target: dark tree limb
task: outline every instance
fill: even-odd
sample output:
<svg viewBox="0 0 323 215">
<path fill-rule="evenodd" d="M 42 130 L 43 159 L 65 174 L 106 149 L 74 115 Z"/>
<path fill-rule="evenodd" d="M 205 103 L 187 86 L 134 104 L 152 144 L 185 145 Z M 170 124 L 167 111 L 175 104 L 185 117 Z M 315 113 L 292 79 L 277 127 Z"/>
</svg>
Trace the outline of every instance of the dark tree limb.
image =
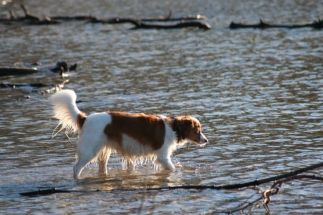
<svg viewBox="0 0 323 215">
<path fill-rule="evenodd" d="M 55 188 L 50 188 L 52 189 L 40 190 L 40 189 L 37 191 L 30 192 L 26 193 L 20 193 L 21 196 L 25 196 L 32 197 L 41 196 L 48 195 L 56 193 L 70 193 L 70 191 L 66 190 L 59 190 Z"/>
<path fill-rule="evenodd" d="M 226 185 L 214 186 L 175 186 L 171 187 L 151 188 L 147 188 L 147 190 L 162 190 L 167 189 L 171 190 L 176 189 L 217 189 L 215 190 L 226 189 L 226 190 L 237 189 L 252 186 L 256 186 L 273 181 L 274 181 L 294 176 L 320 167 L 323 167 L 323 162 L 320 163 L 316 164 L 303 168 L 284 174 L 259 180 L 256 180 L 248 182 L 235 184 Z"/>
<path fill-rule="evenodd" d="M 110 24 L 117 24 L 130 23 L 136 25 L 140 25 L 141 21 L 140 19 L 130 18 L 118 18 L 120 17 L 105 19 L 99 19 L 95 17 L 94 17 L 89 21 L 92 23 Z"/>
<path fill-rule="evenodd" d="M 45 190 L 38 189 L 38 191 L 36 191 L 20 193 L 21 196 L 36 197 L 40 196 L 49 195 L 57 193 L 84 193 L 95 192 L 99 192 L 100 190 L 83 191 L 81 190 L 66 190 L 54 188 L 51 188 L 47 189 L 43 189 Z"/>
<path fill-rule="evenodd" d="M 91 21 L 90 22 L 94 23 L 113 24 L 127 23 L 138 24 L 142 22 L 172 22 L 179 21 L 183 22 L 184 21 L 201 20 L 205 20 L 208 18 L 207 17 L 203 15 L 189 16 L 180 17 L 172 18 L 172 10 L 170 10 L 169 14 L 167 17 L 149 18 L 145 18 L 137 19 L 128 17 L 122 18 L 123 17 L 118 17 L 106 19 L 97 19 L 96 17 L 92 17 Z"/>
<path fill-rule="evenodd" d="M 11 75 L 25 75 L 40 72 L 45 71 L 49 71 L 62 74 L 68 71 L 75 71 L 77 68 L 77 64 L 75 64 L 71 66 L 67 63 L 63 61 L 64 62 L 57 62 L 57 63 L 53 68 L 38 70 L 37 68 L 31 67 L 0 67 L 0 76 Z"/>
<path fill-rule="evenodd" d="M 158 18 L 145 18 L 141 19 L 142 21 L 149 22 L 159 22 L 174 21 L 193 20 L 206 20 L 207 18 L 206 16 L 202 15 L 197 15 L 195 16 L 191 16 L 177 17 L 173 18 L 169 17 L 162 18 L 164 17 Z"/>
<path fill-rule="evenodd" d="M 89 16 L 80 15 L 76 16 L 51 16 L 52 19 L 59 20 L 67 21 L 72 20 L 81 20 L 88 21 L 92 23 L 113 24 L 117 24 L 131 22 L 139 22 L 139 20 L 143 22 L 166 22 L 190 20 L 206 20 L 207 18 L 206 16 L 202 15 L 191 16 L 187 16 L 172 18 L 172 12 L 170 9 L 170 14 L 166 17 L 162 17 L 154 18 L 156 17 L 148 18 L 144 18 L 138 19 L 127 17 L 119 17 L 104 19 L 99 19 L 96 17 L 91 15 Z"/>
<path fill-rule="evenodd" d="M 78 15 L 74 16 L 51 16 L 52 19 L 62 21 L 78 20 L 81 21 L 90 21 L 95 18 L 94 16 L 90 15 L 89 16 L 85 15 Z"/>
<path fill-rule="evenodd" d="M 260 197 L 256 199 L 251 202 L 246 201 L 237 207 L 230 210 L 221 212 L 222 213 L 233 214 L 231 213 L 240 212 L 251 207 L 250 212 L 256 207 L 260 207 L 263 206 L 266 210 L 269 215 L 270 213 L 269 204 L 271 200 L 271 196 L 276 195 L 278 194 L 283 185 L 283 184 L 296 180 L 300 180 L 307 179 L 323 181 L 323 177 L 321 177 L 313 175 L 297 175 L 293 176 L 276 181 L 274 183 L 269 189 L 263 191 L 259 190 Z M 252 197 L 255 195 L 253 193 Z"/>
<path fill-rule="evenodd" d="M 93 23 L 111 24 L 115 24 L 130 23 L 136 26 L 132 29 L 167 29 L 182 28 L 197 27 L 201 29 L 211 29 L 211 27 L 208 23 L 204 22 L 192 22 L 183 21 L 179 23 L 166 25 L 164 24 L 148 24 L 143 22 L 144 19 L 123 18 L 113 18 L 106 20 L 99 20 L 95 18 L 94 18 L 90 21 Z"/>
<path fill-rule="evenodd" d="M 152 24 L 147 24 L 142 22 L 140 24 L 136 24 L 134 29 L 170 29 L 183 28 L 187 28 L 196 27 L 200 29 L 204 29 L 206 30 L 211 29 L 211 27 L 208 23 L 204 22 L 183 22 L 171 25 Z"/>
<path fill-rule="evenodd" d="M 323 162 L 316 164 L 303 168 L 284 174 L 259 180 L 250 181 L 250 182 L 234 184 L 226 185 L 215 186 L 211 185 L 207 186 L 189 186 L 191 185 L 183 186 L 162 187 L 156 188 L 146 188 L 144 189 L 148 191 L 157 190 L 165 190 L 186 189 L 193 189 L 197 190 L 210 189 L 220 190 L 221 189 L 229 190 L 242 188 L 246 187 L 255 186 L 273 181 L 279 180 L 295 176 L 302 173 L 318 168 L 323 166 Z M 130 188 L 126 189 L 120 188 L 122 189 L 116 189 L 114 190 L 130 191 L 134 191 L 139 189 L 134 189 Z M 27 195 L 29 193 L 27 192 L 23 194 Z M 75 192 L 71 190 L 70 190 L 69 192 Z"/>
<path fill-rule="evenodd" d="M 237 23 L 231 22 L 229 28 L 233 29 L 244 28 L 258 28 L 262 29 L 267 28 L 296 28 L 311 27 L 316 29 L 320 29 L 323 28 L 323 20 L 320 16 L 319 19 L 311 23 L 305 24 L 295 24 L 291 25 L 277 24 L 270 24 L 261 20 L 260 21 L 258 24 L 251 24 Z"/>
<path fill-rule="evenodd" d="M 49 87 L 53 87 L 56 85 L 50 84 L 35 83 L 31 84 L 8 84 L 0 83 L 0 88 L 13 88 L 28 87 L 36 88 Z"/>
<path fill-rule="evenodd" d="M 99 19 L 93 16 L 55 16 L 42 18 L 33 14 L 28 11 L 24 5 L 20 5 L 26 15 L 23 17 L 16 17 L 12 11 L 10 11 L 9 19 L 0 19 L 0 23 L 1 22 L 5 24 L 10 24 L 14 22 L 20 22 L 25 24 L 34 25 L 59 24 L 63 21 L 78 20 L 82 20 L 87 21 L 90 23 L 113 24 L 131 23 L 135 26 L 134 29 L 153 29 L 151 28 L 160 29 L 165 29 L 184 28 L 197 27 L 200 29 L 210 29 L 211 27 L 208 23 L 204 22 L 193 22 L 193 20 L 203 20 L 207 17 L 202 15 L 180 17 L 172 18 L 172 10 L 167 17 L 149 18 L 136 19 L 134 18 L 118 18 L 120 17 L 105 19 Z M 167 25 L 163 24 L 147 24 L 147 22 L 177 22 L 180 21 L 179 23 Z"/>
<path fill-rule="evenodd" d="M 38 72 L 37 68 L 18 67 L 0 67 L 0 76 L 11 75 L 24 75 L 36 73 Z"/>
</svg>

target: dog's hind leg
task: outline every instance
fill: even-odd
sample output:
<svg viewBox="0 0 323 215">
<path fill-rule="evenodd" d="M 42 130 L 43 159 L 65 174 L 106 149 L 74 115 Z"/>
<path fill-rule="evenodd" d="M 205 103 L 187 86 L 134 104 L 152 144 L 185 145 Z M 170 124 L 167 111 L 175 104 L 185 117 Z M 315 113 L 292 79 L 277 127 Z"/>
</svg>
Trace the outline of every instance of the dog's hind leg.
<svg viewBox="0 0 323 215">
<path fill-rule="evenodd" d="M 107 174 L 107 164 L 111 153 L 111 149 L 110 149 L 106 147 L 104 147 L 101 151 L 101 152 L 98 158 L 99 168 L 99 173 Z"/>
<path fill-rule="evenodd" d="M 87 135 L 88 136 L 83 135 L 79 140 L 77 146 L 78 161 L 76 165 L 75 165 L 73 169 L 74 173 L 74 178 L 77 179 L 80 175 L 84 167 L 92 161 L 98 158 L 99 153 L 100 153 L 104 146 L 104 142 L 102 142 L 102 138 L 97 137 L 93 138 L 93 136 Z"/>
</svg>

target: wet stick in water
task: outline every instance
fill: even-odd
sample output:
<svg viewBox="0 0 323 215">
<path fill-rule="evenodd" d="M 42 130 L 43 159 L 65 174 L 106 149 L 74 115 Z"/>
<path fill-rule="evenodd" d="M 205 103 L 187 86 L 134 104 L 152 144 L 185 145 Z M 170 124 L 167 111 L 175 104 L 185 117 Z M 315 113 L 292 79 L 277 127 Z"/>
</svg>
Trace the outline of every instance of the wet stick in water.
<svg viewBox="0 0 323 215">
<path fill-rule="evenodd" d="M 210 185 L 206 186 L 174 186 L 170 187 L 148 188 L 143 188 L 147 191 L 158 190 L 164 190 L 185 189 L 195 189 L 199 190 L 206 189 L 213 189 L 217 190 L 224 189 L 229 190 L 233 189 L 237 189 L 246 187 L 255 186 L 266 183 L 283 179 L 288 179 L 297 175 L 323 166 L 323 162 L 322 162 L 303 168 L 284 174 L 259 180 L 250 181 L 250 182 L 241 183 L 226 185 L 214 186 Z M 64 190 L 62 190 L 54 188 L 50 188 L 43 191 L 36 191 L 20 193 L 20 195 L 27 196 L 35 196 L 36 192 L 37 196 L 46 195 L 55 193 L 66 192 L 82 192 L 82 191 Z M 130 191 L 137 190 L 139 189 L 134 189 L 120 188 L 122 189 L 117 189 L 111 190 L 108 192 L 120 190 L 125 191 Z M 83 191 L 84 192 L 94 192 L 92 191 Z M 94 191 L 99 191 L 100 190 L 96 190 Z"/>
</svg>

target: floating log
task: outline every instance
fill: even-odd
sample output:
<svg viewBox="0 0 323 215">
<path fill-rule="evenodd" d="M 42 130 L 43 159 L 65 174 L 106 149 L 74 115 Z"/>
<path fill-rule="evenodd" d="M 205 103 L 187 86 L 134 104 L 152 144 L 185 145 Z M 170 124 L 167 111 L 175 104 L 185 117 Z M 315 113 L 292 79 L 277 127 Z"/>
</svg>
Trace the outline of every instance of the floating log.
<svg viewBox="0 0 323 215">
<path fill-rule="evenodd" d="M 271 177 L 263 179 L 250 181 L 249 182 L 233 184 L 214 186 L 216 185 L 194 186 L 189 185 L 185 186 L 178 186 L 166 187 L 150 188 L 146 188 L 144 189 L 148 191 L 161 190 L 167 190 L 186 189 L 205 190 L 203 189 L 222 190 L 231 190 L 238 189 L 246 187 L 254 186 L 258 186 L 265 183 L 271 182 L 293 177 L 305 172 L 313 170 L 318 168 L 323 167 L 323 162 L 322 162 L 302 168 L 284 174 Z M 49 194 L 63 192 L 97 192 L 101 190 L 86 190 L 82 191 L 66 190 L 57 190 L 56 188 L 52 188 L 44 192 L 46 195 Z M 118 188 L 120 189 L 108 190 L 111 191 L 131 191 L 140 190 L 137 188 Z M 20 195 L 28 196 L 32 196 L 35 194 L 39 195 L 43 194 L 38 191 L 34 191 L 32 192 L 20 193 Z M 54 190 L 55 191 L 50 191 L 50 190 Z M 317 178 L 319 177 L 314 176 Z M 106 192 L 108 192 L 107 189 Z M 51 192 L 53 193 L 48 193 Z"/>
<path fill-rule="evenodd" d="M 211 27 L 208 23 L 204 22 L 191 22 L 183 21 L 179 23 L 171 24 L 167 25 L 163 24 L 147 24 L 142 21 L 146 19 L 123 18 L 117 18 L 112 18 L 104 20 L 100 20 L 96 18 L 94 18 L 90 21 L 93 23 L 112 24 L 130 23 L 134 25 L 135 25 L 134 29 L 167 29 L 182 28 L 197 27 L 201 29 L 211 29 Z M 149 22 L 155 21 L 151 19 L 150 18 Z"/>
<path fill-rule="evenodd" d="M 172 14 L 172 13 L 171 9 L 170 12 L 168 16 L 166 17 L 162 17 L 154 18 L 156 17 L 148 18 L 144 18 L 138 19 L 126 17 L 127 18 L 118 17 L 106 19 L 99 19 L 95 17 L 92 17 L 91 21 L 90 19 L 90 22 L 95 23 L 112 24 L 129 23 L 137 24 L 143 22 L 172 22 L 179 21 L 183 22 L 183 21 L 202 20 L 206 20 L 207 18 L 206 16 L 202 15 L 191 16 L 187 16 L 181 17 L 171 18 Z"/>
<path fill-rule="evenodd" d="M 125 18 L 115 17 L 117 18 L 101 19 L 96 18 L 98 17 L 92 16 L 86 16 L 82 15 L 76 16 L 53 16 L 50 18 L 57 20 L 62 20 L 66 21 L 73 20 L 83 20 L 87 21 L 87 20 L 93 23 L 100 23 L 113 24 L 117 24 L 127 22 L 126 20 L 140 20 L 143 22 L 170 22 L 188 20 L 205 20 L 208 18 L 204 15 L 188 16 L 172 18 L 171 19 L 172 13 L 171 9 L 170 12 L 168 16 L 166 17 L 155 17 L 136 19 L 127 17 Z M 124 22 L 116 21 L 117 20 L 124 20 Z"/>
<path fill-rule="evenodd" d="M 91 16 L 83 15 L 77 15 L 75 16 L 51 16 L 51 19 L 62 21 L 69 21 L 74 20 L 85 21 L 89 21 L 93 19 L 94 18 L 96 17 L 89 15 Z"/>
<path fill-rule="evenodd" d="M 29 12 L 23 4 L 21 4 L 21 7 L 25 13 L 25 17 L 16 17 L 13 12 L 14 11 L 9 11 L 10 14 L 8 19 L 0 19 L 0 22 L 4 24 L 10 24 L 14 22 L 20 22 L 24 24 L 35 25 L 58 24 L 62 23 L 63 21 L 76 20 L 81 20 L 88 21 L 88 23 L 116 24 L 127 23 L 131 23 L 135 25 L 134 29 L 153 29 L 151 28 L 160 29 L 165 29 L 184 28 L 197 27 L 200 29 L 210 29 L 211 27 L 208 23 L 204 22 L 191 22 L 194 20 L 204 20 L 208 18 L 204 15 L 188 16 L 172 18 L 172 13 L 171 9 L 169 15 L 165 17 L 151 18 L 143 18 L 139 19 L 131 18 L 118 18 L 120 17 L 105 19 L 99 19 L 93 16 L 55 16 L 42 18 L 33 14 Z M 180 23 L 173 24 L 169 25 L 153 24 L 147 24 L 147 22 L 177 22 L 180 21 Z"/>
<path fill-rule="evenodd" d="M 49 195 L 57 193 L 87 193 L 98 192 L 101 190 L 89 190 L 91 191 L 83 190 L 68 190 L 52 188 L 48 188 L 50 189 L 40 190 L 40 189 L 37 191 L 26 192 L 20 193 L 21 196 L 36 197 L 40 196 Z"/>
<path fill-rule="evenodd" d="M 49 71 L 62 74 L 65 72 L 70 71 L 75 71 L 77 67 L 77 64 L 75 64 L 71 66 L 68 63 L 64 62 L 59 62 L 52 68 L 48 69 L 44 69 L 38 70 L 37 68 L 33 67 L 0 67 L 0 76 L 11 75 L 24 75 L 36 73 L 38 72 Z"/>
<path fill-rule="evenodd" d="M 151 28 L 158 29 L 168 29 L 183 28 L 187 28 L 196 27 L 200 29 L 204 29 L 206 30 L 211 29 L 211 27 L 208 23 L 204 22 L 185 22 L 177 23 L 173 25 L 167 25 L 155 24 L 151 24 L 143 23 L 141 22 L 140 24 L 135 26 L 135 29 L 153 29 Z"/>
<path fill-rule="evenodd" d="M 39 189 L 38 191 L 34 191 L 30 192 L 20 193 L 21 196 L 35 197 L 39 196 L 50 195 L 56 193 L 69 193 L 72 191 L 64 190 L 59 190 L 55 188 L 51 188 L 49 189 L 41 190 Z"/>
<path fill-rule="evenodd" d="M 27 84 L 8 84 L 0 83 L 0 88 L 14 88 L 29 87 L 36 88 L 49 87 L 53 87 L 56 85 L 50 84 L 51 85 L 39 83 Z"/>
<path fill-rule="evenodd" d="M 316 21 L 311 22 L 313 23 L 303 24 L 294 24 L 290 25 L 284 24 L 270 24 L 261 20 L 260 21 L 258 24 L 248 24 L 231 22 L 229 28 L 233 29 L 242 28 L 258 28 L 262 29 L 267 28 L 298 28 L 311 27 L 317 29 L 322 29 L 323 27 L 323 19 L 321 18 L 320 18 Z"/>
<path fill-rule="evenodd" d="M 19 67 L 7 67 L 9 68 L 4 67 L 2 68 L 0 68 L 0 76 L 9 75 L 23 75 L 32 74 L 38 72 L 38 69 L 36 68 Z"/>
</svg>

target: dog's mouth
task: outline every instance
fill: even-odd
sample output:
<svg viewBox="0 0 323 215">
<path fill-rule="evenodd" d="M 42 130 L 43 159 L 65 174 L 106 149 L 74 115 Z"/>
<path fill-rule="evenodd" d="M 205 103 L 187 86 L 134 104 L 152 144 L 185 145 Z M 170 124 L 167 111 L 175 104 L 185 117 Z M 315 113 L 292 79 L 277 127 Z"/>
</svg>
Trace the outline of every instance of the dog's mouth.
<svg viewBox="0 0 323 215">
<path fill-rule="evenodd" d="M 200 147 L 204 147 L 207 143 L 208 142 L 202 143 L 200 142 L 196 144 Z"/>
<path fill-rule="evenodd" d="M 208 140 L 204 139 L 202 140 L 195 140 L 194 142 L 200 147 L 204 147 L 208 142 Z"/>
<path fill-rule="evenodd" d="M 200 147 L 204 147 L 208 142 L 208 139 L 204 136 L 205 135 L 201 133 L 200 138 L 200 140 L 195 142 L 197 142 L 197 143 Z"/>
</svg>

